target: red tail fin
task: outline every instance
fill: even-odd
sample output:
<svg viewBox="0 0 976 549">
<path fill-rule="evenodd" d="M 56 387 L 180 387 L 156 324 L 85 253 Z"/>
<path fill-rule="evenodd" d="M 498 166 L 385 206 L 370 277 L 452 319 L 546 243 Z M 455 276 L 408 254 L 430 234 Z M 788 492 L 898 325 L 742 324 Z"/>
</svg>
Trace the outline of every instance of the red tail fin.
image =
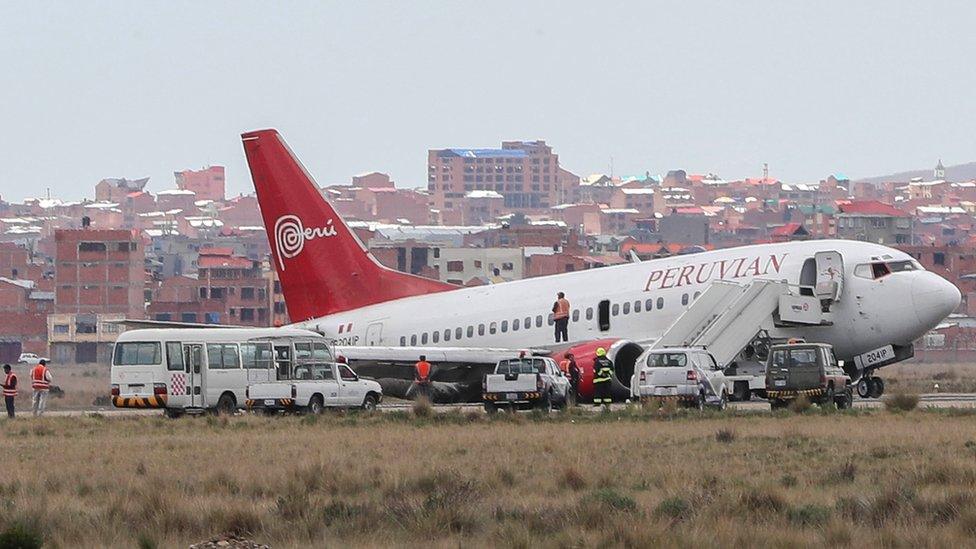
<svg viewBox="0 0 976 549">
<path fill-rule="evenodd" d="M 454 289 L 451 285 L 388 269 L 374 259 L 322 195 L 318 187 L 275 129 L 243 133 L 243 143 L 260 207 L 291 320 L 295 322 L 401 298 Z"/>
</svg>

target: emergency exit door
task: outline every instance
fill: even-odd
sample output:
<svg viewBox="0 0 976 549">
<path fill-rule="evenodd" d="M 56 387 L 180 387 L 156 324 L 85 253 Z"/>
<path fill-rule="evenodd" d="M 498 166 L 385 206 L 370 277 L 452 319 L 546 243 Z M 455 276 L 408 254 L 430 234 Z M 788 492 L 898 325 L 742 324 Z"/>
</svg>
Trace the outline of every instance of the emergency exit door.
<svg viewBox="0 0 976 549">
<path fill-rule="evenodd" d="M 382 346 L 382 334 L 383 324 L 380 322 L 375 322 L 367 325 L 366 338 L 366 346 Z"/>
<path fill-rule="evenodd" d="M 843 280 L 844 270 L 842 257 L 840 253 L 836 251 L 824 251 L 815 253 L 816 273 L 816 296 L 822 300 L 838 301 L 841 296 L 843 288 Z"/>
<path fill-rule="evenodd" d="M 186 344 L 183 346 L 184 356 L 184 368 L 186 375 L 186 389 L 188 407 L 204 407 L 204 399 L 203 388 L 204 381 L 203 356 L 203 344 Z"/>
</svg>

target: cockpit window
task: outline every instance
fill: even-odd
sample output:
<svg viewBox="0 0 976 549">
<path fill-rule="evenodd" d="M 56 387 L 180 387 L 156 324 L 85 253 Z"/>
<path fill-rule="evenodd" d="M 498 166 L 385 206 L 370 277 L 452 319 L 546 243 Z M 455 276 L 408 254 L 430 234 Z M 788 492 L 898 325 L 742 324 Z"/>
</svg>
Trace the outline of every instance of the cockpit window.
<svg viewBox="0 0 976 549">
<path fill-rule="evenodd" d="M 900 261 L 877 262 L 866 264 L 862 264 L 855 267 L 854 274 L 859 277 L 870 279 L 879 279 L 892 273 L 899 272 L 921 270 L 921 266 L 916 262 L 912 260 L 904 260 Z"/>
</svg>

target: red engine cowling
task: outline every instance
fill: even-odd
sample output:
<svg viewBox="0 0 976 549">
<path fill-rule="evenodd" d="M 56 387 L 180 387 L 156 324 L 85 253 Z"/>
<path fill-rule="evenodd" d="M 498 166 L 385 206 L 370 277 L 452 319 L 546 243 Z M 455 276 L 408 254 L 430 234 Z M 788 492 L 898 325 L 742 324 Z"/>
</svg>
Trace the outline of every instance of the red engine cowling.
<svg viewBox="0 0 976 549">
<path fill-rule="evenodd" d="M 565 359 L 565 355 L 568 351 L 573 354 L 582 374 L 579 390 L 580 400 L 590 400 L 593 396 L 594 361 L 596 357 L 596 350 L 601 347 L 607 351 L 607 355 L 614 364 L 615 373 L 612 382 L 612 392 L 614 400 L 624 400 L 629 398 L 630 392 L 629 385 L 634 371 L 636 360 L 644 350 L 642 346 L 632 341 L 620 339 L 603 339 L 581 342 L 560 350 L 550 355 L 557 363 Z"/>
</svg>

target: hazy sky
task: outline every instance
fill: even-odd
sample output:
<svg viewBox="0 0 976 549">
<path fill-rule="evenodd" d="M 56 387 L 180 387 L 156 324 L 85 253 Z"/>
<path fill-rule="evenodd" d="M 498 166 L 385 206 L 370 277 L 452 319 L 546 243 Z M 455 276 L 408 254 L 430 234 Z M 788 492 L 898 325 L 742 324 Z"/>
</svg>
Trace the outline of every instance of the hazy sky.
<svg viewBox="0 0 976 549">
<path fill-rule="evenodd" d="M 172 171 L 220 163 L 227 167 L 229 194 L 253 191 L 239 139 L 242 130 L 277 127 L 321 184 L 347 182 L 352 174 L 375 170 L 389 172 L 401 186 L 425 184 L 427 148 L 498 146 L 502 139 L 547 139 L 567 168 L 581 174 L 607 171 L 612 156 L 616 173 L 659 173 L 678 168 L 730 177 L 758 176 L 765 161 L 773 175 L 789 181 L 813 181 L 835 171 L 855 177 L 930 166 L 941 156 L 947 165 L 976 160 L 976 31 L 976 2 L 817 2 L 727 2 L 185 2 L 0 2 L 0 194 L 8 201 L 43 195 L 45 187 L 65 199 L 92 196 L 94 183 L 106 176 L 151 177 L 151 191 L 174 187 Z"/>
</svg>

